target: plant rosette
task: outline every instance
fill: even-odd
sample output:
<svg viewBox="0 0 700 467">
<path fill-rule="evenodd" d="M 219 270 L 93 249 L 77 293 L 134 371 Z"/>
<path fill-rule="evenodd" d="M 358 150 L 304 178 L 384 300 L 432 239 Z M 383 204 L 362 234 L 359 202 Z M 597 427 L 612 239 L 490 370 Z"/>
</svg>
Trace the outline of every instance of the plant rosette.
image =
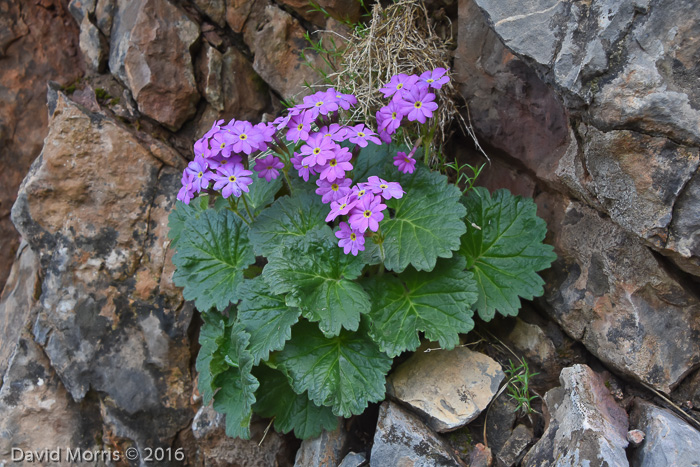
<svg viewBox="0 0 700 467">
<path fill-rule="evenodd" d="M 545 222 L 537 217 L 534 203 L 503 190 L 491 194 L 484 188 L 469 189 L 466 196 L 442 174 L 416 161 L 413 155 L 431 133 L 429 122 L 438 107 L 433 91 L 449 80 L 447 70 L 440 68 L 417 75 L 396 75 L 380 90 L 389 102 L 377 112 L 377 132 L 363 123 L 347 121 L 356 97 L 330 89 L 308 96 L 272 123 L 218 120 L 194 146 L 194 159 L 184 171 L 177 205 L 169 220 L 176 283 L 202 314 L 201 347 L 196 363 L 199 389 L 205 403 L 226 416 L 227 435 L 249 439 L 252 413 L 274 418 L 275 429 L 305 439 L 336 427 L 337 419 L 362 413 L 369 404 L 385 397 L 385 378 L 395 356 L 418 348 L 421 335 L 448 350 L 459 344 L 459 335 L 473 329 L 473 313 L 488 321 L 498 312 L 509 317 L 518 313 L 521 298 L 530 299 L 543 293 L 543 281 L 536 272 L 548 267 L 555 257 L 551 247 L 542 243 L 546 232 Z M 413 148 L 396 144 L 397 134 L 412 124 L 419 135 Z"/>
</svg>

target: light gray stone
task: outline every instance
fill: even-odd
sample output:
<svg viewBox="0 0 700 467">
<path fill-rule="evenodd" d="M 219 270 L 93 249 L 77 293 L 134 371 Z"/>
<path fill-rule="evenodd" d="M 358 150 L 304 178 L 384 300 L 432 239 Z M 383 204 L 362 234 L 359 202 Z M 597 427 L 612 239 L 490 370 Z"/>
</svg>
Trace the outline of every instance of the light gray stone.
<svg viewBox="0 0 700 467">
<path fill-rule="evenodd" d="M 562 386 L 548 391 L 544 398 L 549 416 L 547 428 L 541 438 L 523 459 L 522 466 L 542 466 L 572 467 L 586 465 L 592 467 L 613 466 L 620 467 L 629 465 L 625 450 L 628 444 L 626 437 L 628 429 L 628 420 L 626 412 L 616 404 L 603 382 L 590 368 L 582 364 L 563 369 L 560 378 Z"/>
<path fill-rule="evenodd" d="M 349 438 L 342 421 L 335 430 L 329 432 L 325 430 L 317 437 L 304 440 L 295 457 L 295 467 L 318 467 L 334 465 L 338 465 L 347 451 L 347 445 Z"/>
<path fill-rule="evenodd" d="M 684 466 L 691 467 L 700 467 L 700 432 L 668 410 L 660 408 L 638 398 L 630 415 L 631 425 L 637 429 L 642 430 L 646 435 L 640 447 L 633 450 L 632 459 L 634 467 Z"/>
<path fill-rule="evenodd" d="M 414 467 L 460 466 L 464 465 L 452 452 L 448 444 L 429 429 L 421 420 L 396 404 L 389 402 L 384 402 L 380 408 L 379 417 L 370 458 L 370 466 L 395 466 L 410 465 Z"/>
<path fill-rule="evenodd" d="M 92 72 L 101 73 L 106 70 L 108 57 L 108 43 L 106 38 L 102 35 L 100 31 L 90 20 L 87 15 L 82 20 L 80 28 L 79 46 L 88 67 Z"/>
<path fill-rule="evenodd" d="M 436 350 L 428 352 L 417 352 L 395 370 L 387 380 L 387 394 L 406 404 L 422 415 L 431 428 L 439 432 L 446 432 L 460 428 L 476 418 L 488 405 L 498 390 L 500 383 L 505 376 L 499 364 L 488 356 L 463 347 L 458 347 L 451 350 Z"/>
<path fill-rule="evenodd" d="M 338 467 L 360 467 L 366 463 L 366 457 L 364 454 L 352 452 L 349 452 L 343 459 L 343 460 Z"/>
<path fill-rule="evenodd" d="M 512 431 L 511 435 L 499 450 L 496 451 L 496 456 L 500 463 L 501 464 L 507 467 L 511 467 L 517 464 L 520 459 L 525 453 L 526 448 L 533 442 L 534 438 L 532 429 L 524 425 L 520 424 Z"/>
</svg>

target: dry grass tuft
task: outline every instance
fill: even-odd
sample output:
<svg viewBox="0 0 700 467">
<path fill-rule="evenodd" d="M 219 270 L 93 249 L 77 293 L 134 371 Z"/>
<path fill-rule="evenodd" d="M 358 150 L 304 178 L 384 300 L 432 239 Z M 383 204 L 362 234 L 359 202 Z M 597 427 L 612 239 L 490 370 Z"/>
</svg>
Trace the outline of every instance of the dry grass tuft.
<svg viewBox="0 0 700 467">
<path fill-rule="evenodd" d="M 388 103 L 379 90 L 392 76 L 400 73 L 417 74 L 440 67 L 449 69 L 451 37 L 446 40 L 436 34 L 424 4 L 418 0 L 401 0 L 384 9 L 377 3 L 373 9 L 371 22 L 368 28 L 355 31 L 342 57 L 338 72 L 328 77 L 335 80 L 337 89 L 354 94 L 359 99 L 352 120 L 376 123 L 375 115 L 377 110 Z M 447 140 L 452 122 L 456 119 L 459 123 L 465 124 L 454 103 L 457 93 L 451 81 L 436 91 L 439 108 L 434 117 L 437 124 L 435 145 L 440 148 Z M 462 125 L 466 132 L 471 133 L 466 125 Z"/>
</svg>

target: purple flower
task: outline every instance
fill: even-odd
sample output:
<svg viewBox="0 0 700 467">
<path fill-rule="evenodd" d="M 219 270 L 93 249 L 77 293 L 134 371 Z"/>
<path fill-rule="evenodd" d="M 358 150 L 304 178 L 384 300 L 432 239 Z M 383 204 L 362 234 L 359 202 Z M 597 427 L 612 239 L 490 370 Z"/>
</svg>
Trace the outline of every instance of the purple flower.
<svg viewBox="0 0 700 467">
<path fill-rule="evenodd" d="M 346 140 L 347 138 L 348 129 L 345 127 L 337 123 L 334 123 L 329 126 L 324 126 L 319 129 L 318 133 L 323 135 L 324 138 L 329 138 L 336 142 L 341 142 Z"/>
<path fill-rule="evenodd" d="M 209 147 L 209 143 L 208 138 L 203 137 L 195 142 L 194 147 L 193 146 L 195 156 L 200 156 L 204 158 L 207 158 L 211 156 L 211 151 Z"/>
<path fill-rule="evenodd" d="M 203 139 L 208 139 L 221 130 L 221 126 L 224 122 L 223 118 L 222 120 L 215 121 L 212 125 L 212 127 L 207 131 L 203 137 Z"/>
<path fill-rule="evenodd" d="M 302 163 L 311 167 L 318 165 L 323 165 L 330 159 L 334 157 L 336 150 L 340 147 L 336 143 L 329 138 L 324 138 L 319 132 L 309 136 L 309 138 L 304 145 L 300 147 L 301 155 L 308 156 L 303 159 Z"/>
<path fill-rule="evenodd" d="M 194 179 L 192 175 L 185 170 L 181 180 L 182 186 L 176 198 L 185 204 L 189 204 L 189 203 L 194 196 L 195 191 L 194 188 Z"/>
<path fill-rule="evenodd" d="M 340 215 L 347 215 L 351 210 L 357 203 L 357 199 L 351 200 L 352 194 L 348 192 L 348 194 L 336 201 L 331 201 L 331 210 L 327 217 L 326 216 L 325 222 L 329 222 L 333 220 Z"/>
<path fill-rule="evenodd" d="M 229 158 L 233 149 L 233 145 L 234 139 L 228 132 L 224 131 L 220 131 L 214 135 L 211 142 L 212 148 L 212 156 L 215 155 L 220 154 L 224 157 Z"/>
<path fill-rule="evenodd" d="M 306 141 L 309 137 L 309 132 L 311 129 L 311 125 L 315 118 L 311 112 L 303 112 L 298 115 L 293 116 L 289 122 L 289 129 L 286 135 L 287 140 L 296 142 L 300 140 L 300 139 Z"/>
<path fill-rule="evenodd" d="M 353 169 L 353 165 L 349 161 L 351 160 L 352 156 L 348 148 L 342 147 L 336 152 L 335 157 L 328 160 L 324 166 L 320 170 L 320 178 L 332 182 L 337 179 L 341 179 L 345 177 L 345 172 Z"/>
<path fill-rule="evenodd" d="M 378 145 L 382 145 L 381 141 L 371 129 L 366 128 L 364 124 L 359 124 L 348 128 L 349 136 L 349 141 L 358 145 L 359 146 L 365 148 L 368 144 L 368 140 Z"/>
<path fill-rule="evenodd" d="M 367 189 L 372 191 L 372 193 L 381 195 L 386 200 L 393 198 L 399 199 L 403 196 L 404 192 L 400 184 L 396 182 L 388 182 L 376 176 L 371 176 L 368 178 Z"/>
<path fill-rule="evenodd" d="M 314 115 L 314 119 L 319 114 L 326 115 L 331 112 L 338 110 L 338 104 L 335 96 L 335 92 L 331 93 L 327 91 L 320 91 L 312 95 L 304 97 L 303 102 L 299 107 L 306 109 L 310 109 Z"/>
<path fill-rule="evenodd" d="M 208 187 L 210 181 L 213 177 L 212 173 L 208 169 L 208 163 L 202 156 L 196 156 L 194 161 L 190 162 L 185 170 L 193 179 L 193 186 L 195 191 L 198 192 Z"/>
<path fill-rule="evenodd" d="M 400 125 L 404 115 L 401 111 L 399 106 L 396 101 L 392 101 L 386 106 L 381 108 L 376 115 L 378 126 L 378 130 L 382 131 L 382 130 L 386 131 L 389 135 L 394 134 Z"/>
<path fill-rule="evenodd" d="M 243 152 L 249 156 L 254 150 L 256 150 L 262 139 L 259 134 L 259 132 L 255 130 L 250 122 L 246 121 L 236 121 L 229 130 L 233 143 L 233 151 L 238 153 Z"/>
<path fill-rule="evenodd" d="M 444 83 L 445 84 L 450 81 L 449 77 L 444 74 L 448 71 L 444 68 L 439 67 L 431 71 L 426 71 L 420 75 L 420 81 L 435 89 L 440 89 Z"/>
<path fill-rule="evenodd" d="M 350 186 L 352 182 L 350 179 L 335 180 L 333 183 L 326 180 L 318 179 L 316 183 L 318 187 L 315 192 L 317 194 L 322 196 L 322 202 L 327 204 L 333 201 L 337 201 L 350 193 Z"/>
<path fill-rule="evenodd" d="M 398 95 L 401 96 L 406 90 L 410 90 L 415 84 L 418 80 L 418 77 L 415 75 L 407 75 L 402 73 L 392 77 L 389 83 L 379 90 L 384 94 L 385 98 L 389 97 L 393 95 L 398 92 Z"/>
<path fill-rule="evenodd" d="M 222 154 L 217 154 L 216 156 L 206 159 L 210 169 L 216 169 L 220 166 L 229 162 L 234 163 L 242 163 L 242 157 L 237 154 L 232 154 L 229 158 L 225 158 Z"/>
<path fill-rule="evenodd" d="M 328 93 L 333 93 L 340 108 L 342 108 L 345 110 L 350 110 L 348 109 L 353 106 L 358 102 L 355 96 L 351 94 L 345 94 L 338 92 L 333 88 L 328 89 Z"/>
<path fill-rule="evenodd" d="M 393 157 L 394 164 L 398 169 L 401 173 L 413 173 L 415 169 L 416 160 L 411 157 L 407 156 L 405 152 L 397 152 L 397 155 Z"/>
<path fill-rule="evenodd" d="M 375 196 L 368 193 L 361 198 L 351 211 L 349 218 L 350 225 L 353 229 L 363 233 L 368 229 L 376 232 L 379 227 L 378 223 L 383 220 L 384 216 L 382 212 L 387 206 L 381 203 L 382 199 L 380 196 Z"/>
<path fill-rule="evenodd" d="M 387 144 L 391 144 L 392 140 L 392 138 L 390 134 L 385 131 L 380 131 L 379 133 L 379 137 L 381 141 Z"/>
<path fill-rule="evenodd" d="M 258 159 L 253 169 L 258 172 L 258 178 L 264 178 L 269 183 L 272 179 L 276 179 L 279 175 L 279 170 L 277 169 L 282 169 L 284 166 L 280 159 L 271 154 L 263 159 Z"/>
<path fill-rule="evenodd" d="M 352 188 L 351 195 L 351 199 L 358 201 L 362 199 L 367 193 L 367 191 L 365 187 L 364 186 L 365 184 L 360 183 L 353 187 Z"/>
<path fill-rule="evenodd" d="M 267 148 L 267 143 L 272 142 L 276 131 L 275 126 L 269 123 L 259 122 L 254 128 L 258 136 L 259 141 L 257 149 L 264 152 Z"/>
<path fill-rule="evenodd" d="M 308 182 L 310 176 L 317 173 L 313 168 L 303 164 L 303 159 L 301 155 L 295 153 L 294 157 L 290 158 L 290 162 L 292 162 L 293 166 L 298 172 L 299 176 L 302 177 L 305 182 Z"/>
<path fill-rule="evenodd" d="M 250 176 L 253 172 L 245 169 L 242 164 L 228 163 L 218 168 L 215 180 L 214 189 L 220 190 L 224 198 L 229 198 L 232 194 L 236 197 L 240 197 L 243 192 L 249 192 L 249 186 L 253 181 Z"/>
<path fill-rule="evenodd" d="M 365 239 L 362 233 L 352 229 L 347 223 L 343 222 L 340 225 L 340 231 L 335 232 L 335 236 L 340 239 L 338 243 L 338 246 L 343 248 L 345 254 L 351 253 L 355 256 L 357 256 L 358 252 L 364 250 Z"/>
<path fill-rule="evenodd" d="M 434 101 L 435 95 L 429 92 L 429 87 L 413 87 L 409 92 L 405 93 L 401 100 L 396 101 L 402 113 L 406 114 L 409 121 L 418 121 L 425 124 L 426 118 L 432 118 L 433 111 L 437 110 L 438 106 Z"/>
</svg>

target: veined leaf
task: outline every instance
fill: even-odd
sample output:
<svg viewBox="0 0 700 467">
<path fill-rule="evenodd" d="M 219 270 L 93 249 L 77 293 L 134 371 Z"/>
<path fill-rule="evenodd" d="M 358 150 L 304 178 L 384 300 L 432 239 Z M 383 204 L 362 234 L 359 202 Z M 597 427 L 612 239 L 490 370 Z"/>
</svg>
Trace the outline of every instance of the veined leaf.
<svg viewBox="0 0 700 467">
<path fill-rule="evenodd" d="M 170 248 L 176 248 L 182 235 L 183 230 L 190 228 L 190 223 L 199 218 L 200 214 L 207 209 L 209 201 L 209 195 L 203 195 L 191 200 L 190 204 L 185 204 L 178 200 L 175 204 L 175 208 L 170 214 L 168 224 L 169 229 L 167 237 L 171 239 Z"/>
<path fill-rule="evenodd" d="M 330 210 L 328 206 L 323 204 L 320 196 L 310 193 L 302 193 L 293 197 L 285 196 L 276 200 L 272 205 L 261 212 L 250 230 L 250 239 L 254 246 L 257 254 L 269 256 L 283 245 L 292 245 L 303 239 L 309 231 L 326 225 L 325 218 Z"/>
<path fill-rule="evenodd" d="M 516 315 L 521 305 L 519 297 L 530 299 L 543 294 L 543 281 L 537 272 L 549 267 L 556 257 L 551 246 L 541 243 L 546 234 L 546 223 L 536 215 L 536 206 L 532 200 L 513 195 L 506 190 L 499 190 L 490 195 L 485 188 L 474 188 L 463 201 L 467 209 L 467 220 L 481 228 L 469 227 L 467 233 L 462 236 L 459 253 L 467 259 L 467 269 L 473 272 L 478 286 L 479 295 L 475 306 L 481 318 L 487 321 L 492 319 L 497 311 L 506 316 Z"/>
<path fill-rule="evenodd" d="M 263 365 L 255 369 L 254 375 L 260 382 L 260 386 L 256 394 L 256 402 L 253 408 L 254 412 L 264 417 L 274 417 L 274 427 L 278 432 L 287 433 L 293 430 L 297 438 L 304 439 L 316 437 L 324 430 L 332 431 L 337 427 L 338 419 L 333 413 L 330 407 L 318 406 L 311 401 L 306 394 L 296 394 L 290 386 L 286 376 L 282 373 Z"/>
<path fill-rule="evenodd" d="M 466 211 L 459 201 L 461 191 L 453 185 L 448 185 L 446 177 L 436 172 L 432 172 L 423 167 L 418 167 L 414 174 L 401 174 L 397 171 L 392 171 L 392 176 L 383 177 L 389 181 L 398 181 L 406 193 L 401 199 L 390 199 L 385 202 L 388 208 L 394 211 L 393 218 L 388 218 L 388 211 L 380 225 L 384 238 L 382 246 L 384 251 L 384 263 L 386 268 L 396 272 L 402 272 L 410 263 L 415 269 L 429 271 L 433 269 L 438 258 L 448 258 L 452 256 L 452 251 L 459 248 L 459 239 L 466 229 L 462 219 Z M 368 241 L 366 245 L 373 249 L 380 248 Z"/>
<path fill-rule="evenodd" d="M 420 272 L 410 268 L 397 277 L 385 275 L 368 282 L 367 287 L 372 299 L 372 310 L 369 314 L 370 322 L 370 333 L 383 351 L 393 357 L 406 350 L 415 350 L 420 344 L 418 332 L 423 331 L 428 339 L 438 341 L 443 349 L 451 349 L 459 343 L 459 333 L 469 332 L 474 326 L 471 306 L 477 299 L 476 286 L 472 274 L 464 271 L 465 263 L 464 258 L 457 257 L 438 261 L 436 267 L 429 273 Z"/>
<path fill-rule="evenodd" d="M 173 279 L 176 285 L 184 288 L 183 294 L 185 299 L 194 300 L 197 308 L 204 311 L 214 307 L 222 311 L 233 301 L 237 301 L 236 288 L 243 278 L 242 271 L 255 261 L 252 249 L 249 244 L 247 226 L 233 213 L 227 210 L 216 211 L 208 208 L 182 232 L 177 251 L 172 260 L 177 269 Z"/>
<path fill-rule="evenodd" d="M 200 329 L 199 342 L 201 346 L 196 361 L 196 368 L 198 372 L 198 387 L 199 391 L 202 396 L 204 404 L 208 404 L 211 400 L 215 391 L 213 384 L 213 380 L 220 373 L 212 369 L 212 361 L 219 351 L 219 348 L 226 332 L 226 324 L 225 317 L 214 311 L 210 313 L 203 313 L 202 316 L 204 323 Z"/>
<path fill-rule="evenodd" d="M 260 276 L 250 280 L 245 280 L 239 289 L 241 301 L 237 307 L 239 321 L 250 335 L 249 349 L 256 365 L 262 360 L 266 360 L 270 352 L 282 349 L 285 343 L 291 336 L 291 328 L 298 320 L 301 311 L 297 308 L 287 307 L 284 295 L 275 295 Z"/>
<path fill-rule="evenodd" d="M 341 331 L 338 336 L 327 338 L 320 332 L 315 324 L 307 322 L 301 322 L 293 328 L 292 338 L 276 357 L 277 366 L 288 375 L 293 389 L 298 394 L 308 391 L 309 398 L 318 405 L 331 406 L 334 414 L 345 417 L 362 413 L 369 403 L 383 399 L 385 394 L 385 376 L 391 365 L 392 359 L 382 352 L 367 334 L 363 326 L 356 332 Z"/>
<path fill-rule="evenodd" d="M 329 229 L 320 231 L 315 231 L 305 240 L 296 245 L 278 249 L 270 258 L 263 271 L 263 277 L 272 290 L 291 294 L 298 302 L 304 316 L 311 321 L 319 322 L 320 329 L 328 336 L 337 336 L 341 329 L 357 330 L 361 314 L 369 311 L 370 307 L 369 298 L 362 286 L 352 281 L 360 275 L 364 264 L 361 256 L 345 255 L 333 240 Z"/>
<path fill-rule="evenodd" d="M 254 216 L 262 211 L 264 207 L 273 202 L 276 194 L 282 186 L 281 176 L 274 180 L 268 182 L 262 178 L 255 176 L 251 185 L 249 185 L 249 192 L 243 194 Z M 241 213 L 246 212 L 242 202 L 240 204 L 240 209 Z"/>
<path fill-rule="evenodd" d="M 353 172 L 353 180 L 355 183 L 366 182 L 369 176 L 380 176 L 384 170 L 384 167 L 388 164 L 393 164 L 393 158 L 399 151 L 410 152 L 410 150 L 403 145 L 394 144 L 388 145 L 384 144 L 380 146 L 373 144 L 367 144 L 369 145 L 361 150 L 354 165 Z M 395 174 L 400 174 L 397 170 Z"/>
<path fill-rule="evenodd" d="M 255 392 L 259 386 L 259 382 L 251 373 L 253 365 L 253 358 L 247 350 L 249 336 L 240 325 L 234 325 L 231 334 L 231 347 L 227 353 L 230 359 L 235 365 L 215 378 L 215 385 L 221 389 L 215 394 L 213 408 L 218 412 L 226 415 L 226 434 L 231 437 L 250 438 L 249 426 L 252 415 L 252 407 L 255 402 Z"/>
</svg>

